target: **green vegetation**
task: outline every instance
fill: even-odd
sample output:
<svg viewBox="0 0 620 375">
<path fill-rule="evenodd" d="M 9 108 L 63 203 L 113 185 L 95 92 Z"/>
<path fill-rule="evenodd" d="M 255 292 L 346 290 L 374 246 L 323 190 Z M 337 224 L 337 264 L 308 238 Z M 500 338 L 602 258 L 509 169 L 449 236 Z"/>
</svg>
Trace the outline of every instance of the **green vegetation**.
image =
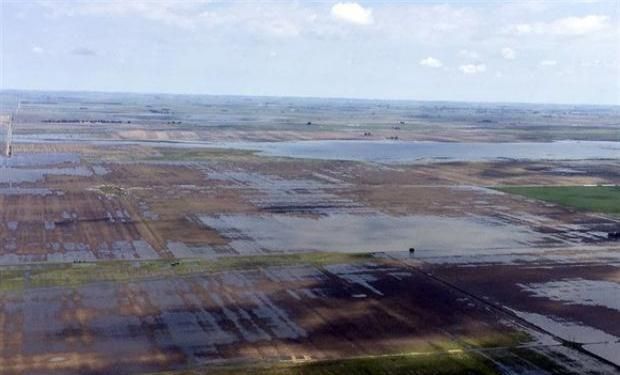
<svg viewBox="0 0 620 375">
<path fill-rule="evenodd" d="M 523 370 L 524 363 L 528 364 L 530 370 L 560 375 L 573 375 L 578 374 L 562 364 L 569 363 L 570 359 L 558 353 L 550 354 L 532 348 L 520 347 L 513 347 L 500 350 L 486 351 L 484 355 L 475 350 L 463 351 L 441 351 L 433 352 L 370 356 L 364 357 L 295 363 L 289 362 L 263 361 L 259 363 L 248 362 L 213 365 L 185 370 L 158 373 L 153 375 L 230 375 L 234 374 L 263 375 L 365 375 L 375 374 L 396 375 L 402 374 L 437 375 L 468 374 L 499 374 L 503 373 L 496 363 L 511 369 L 512 364 Z"/>
<path fill-rule="evenodd" d="M 526 197 L 545 201 L 584 211 L 605 213 L 620 215 L 620 186 L 539 186 L 533 187 L 527 186 L 507 186 L 496 188 L 496 189 L 504 192 L 526 196 Z"/>
<path fill-rule="evenodd" d="M 492 331 L 482 333 L 475 336 L 467 336 L 462 339 L 465 344 L 479 348 L 511 347 L 531 341 L 532 339 L 530 335 L 524 331 L 514 329 L 516 330 L 506 330 L 502 332 Z"/>
<path fill-rule="evenodd" d="M 122 187 L 114 185 L 102 185 L 97 187 L 97 190 L 106 195 L 120 197 L 126 195 L 127 193 Z"/>
<path fill-rule="evenodd" d="M 372 254 L 363 253 L 359 254 L 314 252 L 316 253 L 305 253 L 251 256 L 227 256 L 207 260 L 201 259 L 134 261 L 104 261 L 80 263 L 10 266 L 0 268 L 0 291 L 13 291 L 37 287 L 68 286 L 78 286 L 86 283 L 104 281 L 129 281 L 152 278 L 219 272 L 223 271 L 251 269 L 272 266 L 282 266 L 300 264 L 310 264 L 318 267 L 329 264 L 340 263 L 348 263 L 373 260 Z"/>
<path fill-rule="evenodd" d="M 328 375 L 343 374 L 350 375 L 373 374 L 430 374 L 439 375 L 462 374 L 496 374 L 500 373 L 491 362 L 480 355 L 470 352 L 462 352 L 458 353 L 439 353 L 431 354 L 383 356 L 313 362 L 296 364 L 285 364 L 233 366 L 211 366 L 207 369 L 175 372 L 160 374 L 179 375 L 195 375 L 204 374 L 229 375 L 242 373 L 252 375 Z"/>
<path fill-rule="evenodd" d="M 160 155 L 149 158 L 149 160 L 174 161 L 194 161 L 211 160 L 217 158 L 228 158 L 253 156 L 256 152 L 252 150 L 247 150 L 223 148 L 189 148 L 162 147 L 158 148 L 155 148 Z"/>
</svg>

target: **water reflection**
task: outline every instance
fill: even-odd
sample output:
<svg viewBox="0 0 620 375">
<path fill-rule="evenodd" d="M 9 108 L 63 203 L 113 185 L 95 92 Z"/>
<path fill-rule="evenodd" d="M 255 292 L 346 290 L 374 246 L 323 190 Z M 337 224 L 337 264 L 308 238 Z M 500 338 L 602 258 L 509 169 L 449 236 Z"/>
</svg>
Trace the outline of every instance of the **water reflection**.
<svg viewBox="0 0 620 375">
<path fill-rule="evenodd" d="M 288 251 L 316 250 L 323 251 L 360 252 L 403 251 L 412 247 L 419 248 L 421 255 L 434 251 L 459 253 L 463 251 L 491 249 L 519 246 L 542 239 L 540 235 L 525 227 L 494 222 L 486 218 L 464 217 L 414 216 L 395 217 L 382 214 L 367 215 L 335 214 L 318 217 L 302 217 L 279 214 L 261 216 L 239 215 L 201 216 L 202 222 L 232 240 L 231 246 L 241 253 L 258 252 L 265 250 Z"/>
</svg>

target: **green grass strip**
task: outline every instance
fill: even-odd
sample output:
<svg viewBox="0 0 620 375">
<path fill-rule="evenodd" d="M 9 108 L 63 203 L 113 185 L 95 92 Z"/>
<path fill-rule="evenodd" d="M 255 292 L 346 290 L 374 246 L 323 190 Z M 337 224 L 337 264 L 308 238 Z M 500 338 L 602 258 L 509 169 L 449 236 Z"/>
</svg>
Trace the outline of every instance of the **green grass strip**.
<svg viewBox="0 0 620 375">
<path fill-rule="evenodd" d="M 495 189 L 508 193 L 521 195 L 530 198 L 549 202 L 582 211 L 603 213 L 620 215 L 620 186 L 526 186 L 503 186 Z"/>
<path fill-rule="evenodd" d="M 77 286 L 91 282 L 110 281 L 128 281 L 153 278 L 237 270 L 255 269 L 261 267 L 307 264 L 317 266 L 339 263 L 348 263 L 373 260 L 373 254 L 355 253 L 312 252 L 306 253 L 248 256 L 228 256 L 209 259 L 178 259 L 138 261 L 104 261 L 80 263 L 64 263 L 21 265 L 0 267 L 0 291 L 16 291 L 28 288 L 64 286 Z"/>
</svg>

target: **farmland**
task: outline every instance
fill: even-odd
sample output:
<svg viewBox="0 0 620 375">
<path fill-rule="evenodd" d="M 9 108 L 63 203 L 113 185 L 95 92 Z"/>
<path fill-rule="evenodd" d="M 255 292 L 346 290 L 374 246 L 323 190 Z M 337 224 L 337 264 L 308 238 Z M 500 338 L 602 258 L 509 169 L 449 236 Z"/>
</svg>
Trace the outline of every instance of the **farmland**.
<svg viewBox="0 0 620 375">
<path fill-rule="evenodd" d="M 19 100 L 21 108 L 14 121 L 13 155 L 0 159 L 0 374 L 95 374 L 310 373 L 434 373 L 440 363 L 442 373 L 617 373 L 620 343 L 618 294 L 620 247 L 607 233 L 619 231 L 617 187 L 620 182 L 617 108 L 278 98 L 175 96 L 1 91 L 0 98 L 6 115 Z"/>
</svg>

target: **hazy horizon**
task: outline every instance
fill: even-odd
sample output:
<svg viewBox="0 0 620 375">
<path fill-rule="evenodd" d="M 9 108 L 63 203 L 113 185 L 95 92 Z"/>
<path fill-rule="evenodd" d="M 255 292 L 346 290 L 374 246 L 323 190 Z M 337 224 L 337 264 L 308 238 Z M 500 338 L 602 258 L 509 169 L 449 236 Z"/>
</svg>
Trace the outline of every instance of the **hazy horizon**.
<svg viewBox="0 0 620 375">
<path fill-rule="evenodd" d="M 520 105 L 543 106 L 553 106 L 600 107 L 620 107 L 620 104 L 575 103 L 557 102 L 533 102 L 511 101 L 484 101 L 462 100 L 422 99 L 377 98 L 365 97 L 301 96 L 289 95 L 261 95 L 229 94 L 207 93 L 186 93 L 164 92 L 124 91 L 106 91 L 84 90 L 44 90 L 32 89 L 6 88 L 0 90 L 0 92 L 15 92 L 65 94 L 117 95 L 168 96 L 224 97 L 237 98 L 265 98 L 307 100 L 361 101 L 378 102 L 426 103 L 446 103 L 480 105 L 499 105 L 516 106 Z"/>
</svg>

